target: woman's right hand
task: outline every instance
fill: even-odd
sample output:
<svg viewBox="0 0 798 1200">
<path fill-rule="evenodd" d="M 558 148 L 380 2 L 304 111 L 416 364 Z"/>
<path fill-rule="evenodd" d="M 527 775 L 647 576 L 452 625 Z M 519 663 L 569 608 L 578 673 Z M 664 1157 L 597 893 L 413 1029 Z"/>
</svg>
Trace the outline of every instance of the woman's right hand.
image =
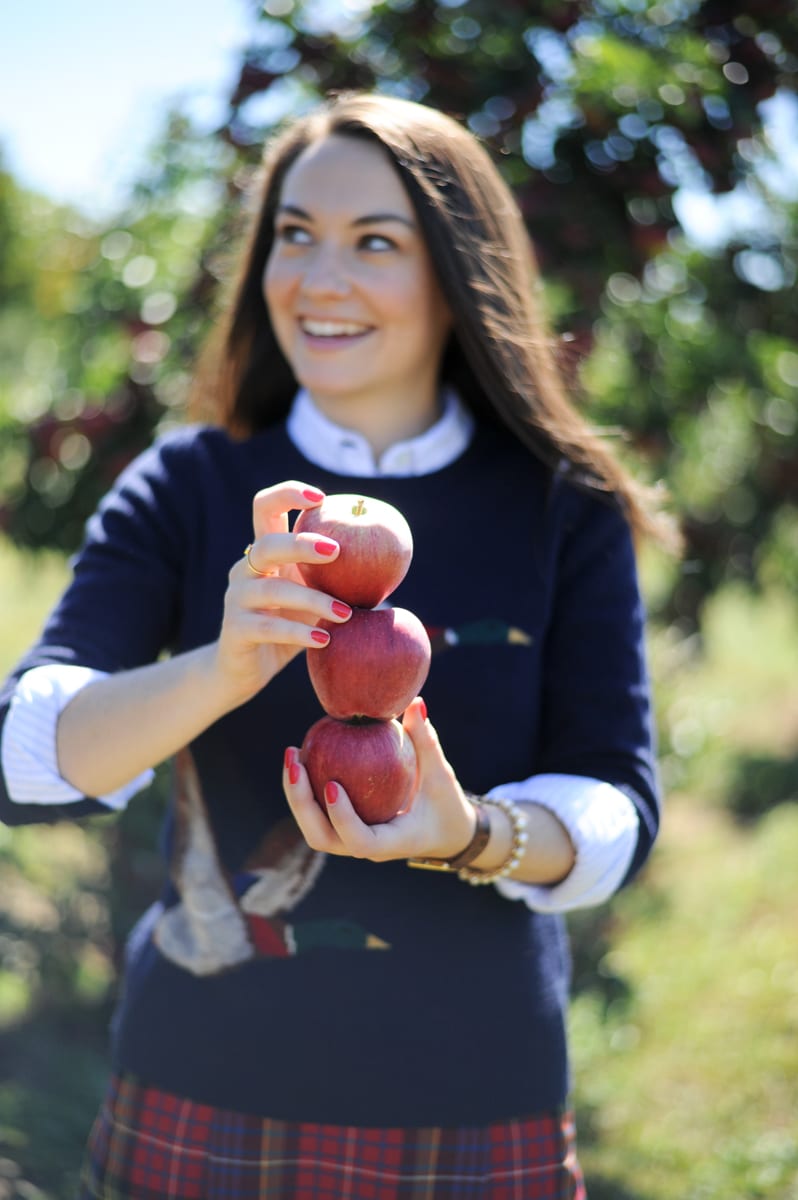
<svg viewBox="0 0 798 1200">
<path fill-rule="evenodd" d="M 323 493 L 294 480 L 259 492 L 253 502 L 252 570 L 242 554 L 230 570 L 221 631 L 216 641 L 130 670 L 116 672 L 83 686 L 60 713 L 57 728 L 57 759 L 62 776 L 85 796 L 106 797 L 193 740 L 211 724 L 256 694 L 289 660 L 306 648 L 322 652 L 329 636 L 315 625 L 322 618 L 345 621 L 351 611 L 332 597 L 302 584 L 296 563 L 332 561 L 340 551 L 336 542 L 309 534 L 292 534 L 288 528 L 288 512 L 318 506 Z"/>
<path fill-rule="evenodd" d="M 351 614 L 350 606 L 304 584 L 295 564 L 332 562 L 339 552 L 338 542 L 318 535 L 288 532 L 288 512 L 318 507 L 325 495 L 309 485 L 289 480 L 258 492 L 253 501 L 253 537 L 248 560 L 243 553 L 230 570 L 221 631 L 215 646 L 213 670 L 218 683 L 235 706 L 251 698 L 302 650 L 322 651 L 330 636 L 315 625 L 321 619 L 345 622 Z"/>
</svg>

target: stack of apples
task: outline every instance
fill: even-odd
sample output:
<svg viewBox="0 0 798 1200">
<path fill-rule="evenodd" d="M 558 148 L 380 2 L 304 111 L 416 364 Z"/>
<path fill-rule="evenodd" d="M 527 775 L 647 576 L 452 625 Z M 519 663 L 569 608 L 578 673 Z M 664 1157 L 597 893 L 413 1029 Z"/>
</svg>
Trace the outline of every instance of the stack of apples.
<svg viewBox="0 0 798 1200">
<path fill-rule="evenodd" d="M 388 821 L 409 804 L 416 786 L 417 762 L 413 745 L 398 719 L 428 677 L 431 653 L 428 635 L 417 615 L 400 607 L 379 607 L 406 576 L 413 553 L 412 533 L 403 515 L 387 502 L 357 495 L 339 494 L 327 496 L 320 506 L 301 512 L 294 531 L 325 535 L 339 542 L 340 553 L 332 563 L 299 565 L 305 583 L 348 603 L 354 609 L 350 620 L 342 625 L 322 620 L 319 625 L 331 633 L 327 647 L 307 655 L 308 675 L 326 715 L 309 728 L 299 753 L 318 803 L 324 808 L 324 788 L 329 780 L 342 784 L 361 819 L 370 825 Z"/>
</svg>

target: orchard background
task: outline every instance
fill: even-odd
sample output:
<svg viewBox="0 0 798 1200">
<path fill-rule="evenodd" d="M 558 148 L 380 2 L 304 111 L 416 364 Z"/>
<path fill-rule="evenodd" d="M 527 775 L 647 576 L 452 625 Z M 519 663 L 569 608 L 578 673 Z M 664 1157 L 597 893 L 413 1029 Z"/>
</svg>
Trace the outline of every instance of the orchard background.
<svg viewBox="0 0 798 1200">
<path fill-rule="evenodd" d="M 794 935 L 798 833 L 798 630 L 798 304 L 795 287 L 798 258 L 798 15 L 790 0 L 539 0 L 394 0 L 390 3 L 269 0 L 252 6 L 251 35 L 225 120 L 213 135 L 200 134 L 185 111 L 170 111 L 120 212 L 100 222 L 25 190 L 0 167 L 0 662 L 7 669 L 32 637 L 67 575 L 66 555 L 78 545 L 86 517 L 116 474 L 158 431 L 182 420 L 194 354 L 225 289 L 227 268 L 254 182 L 263 141 L 281 120 L 329 91 L 374 86 L 457 114 L 488 145 L 519 199 L 542 265 L 548 308 L 578 400 L 646 477 L 666 483 L 686 539 L 681 561 L 648 551 L 643 561 L 667 810 L 660 846 L 639 883 L 603 909 L 572 919 L 577 979 L 572 1015 L 577 1105 L 591 1200 L 798 1198 L 798 968 Z M 151 846 L 167 780 L 160 771 L 155 786 L 120 819 L 0 832 L 0 1197 L 70 1197 L 84 1141 L 104 1081 L 106 1034 L 124 933 L 161 881 Z"/>
</svg>

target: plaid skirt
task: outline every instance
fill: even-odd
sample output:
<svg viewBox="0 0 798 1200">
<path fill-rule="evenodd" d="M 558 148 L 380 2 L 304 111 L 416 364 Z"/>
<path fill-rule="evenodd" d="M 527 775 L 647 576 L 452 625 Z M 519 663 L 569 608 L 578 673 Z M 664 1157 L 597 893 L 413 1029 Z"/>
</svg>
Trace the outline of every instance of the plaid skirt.
<svg viewBox="0 0 798 1200">
<path fill-rule="evenodd" d="M 368 1128 L 271 1120 L 197 1103 L 141 1084 L 129 1076 L 114 1077 L 91 1133 L 81 1179 L 80 1200 L 167 1200 L 493 1200 L 586 1200 L 582 1176 L 576 1158 L 572 1114 L 536 1116 L 467 1128 Z"/>
</svg>

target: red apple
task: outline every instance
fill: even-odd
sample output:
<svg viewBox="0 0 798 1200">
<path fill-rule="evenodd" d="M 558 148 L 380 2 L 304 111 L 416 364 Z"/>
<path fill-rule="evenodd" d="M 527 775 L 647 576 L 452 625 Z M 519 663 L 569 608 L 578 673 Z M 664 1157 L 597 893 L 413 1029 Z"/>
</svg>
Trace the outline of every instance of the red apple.
<svg viewBox="0 0 798 1200">
<path fill-rule="evenodd" d="M 321 705 L 329 715 L 340 720 L 362 717 L 385 720 L 399 716 L 418 693 L 427 678 L 431 655 L 430 640 L 424 627 L 416 615 L 402 607 L 378 609 L 354 609 L 351 618 L 344 624 L 323 620 L 319 624 L 330 632 L 331 638 L 327 647 L 307 653 L 307 665 L 311 681 Z"/>
<path fill-rule="evenodd" d="M 388 596 L 399 584 L 407 573 L 413 553 L 412 534 L 405 518 L 394 506 L 376 499 L 350 494 L 332 494 L 317 507 L 300 512 L 293 531 L 323 535 L 339 542 L 340 551 L 336 559 L 330 562 L 297 565 L 299 572 L 307 584 L 357 607 L 373 608 Z"/>
<path fill-rule="evenodd" d="M 398 720 L 344 723 L 327 715 L 312 725 L 305 736 L 300 752 L 300 760 L 306 768 L 316 800 L 326 810 L 324 787 L 331 780 L 343 785 L 360 819 L 371 825 L 389 821 L 410 803 L 415 789 L 417 773 L 417 762 L 413 743 Z"/>
</svg>

